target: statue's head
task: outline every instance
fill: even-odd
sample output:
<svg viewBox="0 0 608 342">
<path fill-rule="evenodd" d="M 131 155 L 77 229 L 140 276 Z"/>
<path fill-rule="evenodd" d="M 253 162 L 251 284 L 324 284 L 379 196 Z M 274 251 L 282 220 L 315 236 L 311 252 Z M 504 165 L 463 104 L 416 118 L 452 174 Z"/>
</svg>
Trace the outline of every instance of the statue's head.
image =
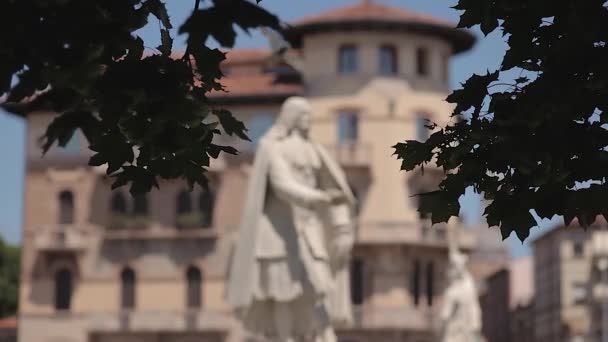
<svg viewBox="0 0 608 342">
<path fill-rule="evenodd" d="M 280 126 L 290 132 L 294 130 L 298 130 L 307 133 L 310 128 L 311 115 L 312 111 L 312 107 L 309 101 L 302 97 L 289 97 L 283 104 L 279 115 L 275 125 Z"/>
<path fill-rule="evenodd" d="M 307 135 L 310 128 L 312 107 L 309 101 L 302 97 L 289 97 L 283 104 L 277 119 L 272 127 L 262 140 L 280 140 L 290 135 L 295 131 L 300 132 L 305 138 Z"/>
</svg>

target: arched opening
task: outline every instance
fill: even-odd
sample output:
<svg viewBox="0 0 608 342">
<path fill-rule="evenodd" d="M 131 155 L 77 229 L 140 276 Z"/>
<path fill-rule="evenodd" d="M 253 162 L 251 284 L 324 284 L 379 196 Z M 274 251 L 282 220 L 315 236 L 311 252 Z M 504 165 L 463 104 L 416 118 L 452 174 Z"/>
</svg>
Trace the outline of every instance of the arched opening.
<svg viewBox="0 0 608 342">
<path fill-rule="evenodd" d="M 351 262 L 351 268 L 350 272 L 351 280 L 351 302 L 355 305 L 362 305 L 364 301 L 364 264 L 362 258 L 354 258 Z"/>
<path fill-rule="evenodd" d="M 398 62 L 397 49 L 392 45 L 384 45 L 379 48 L 378 68 L 379 74 L 384 75 L 396 75 L 398 72 Z"/>
<path fill-rule="evenodd" d="M 74 224 L 74 197 L 72 191 L 62 191 L 59 195 L 59 224 Z"/>
<path fill-rule="evenodd" d="M 65 311 L 70 310 L 73 291 L 73 281 L 72 272 L 66 268 L 62 268 L 55 273 L 55 309 Z"/>
<path fill-rule="evenodd" d="M 127 267 L 122 270 L 121 275 L 121 308 L 125 310 L 130 310 L 135 308 L 136 300 L 136 288 L 135 290 L 136 282 L 136 276 L 134 271 L 131 268 Z"/>
<path fill-rule="evenodd" d="M 202 307 L 202 274 L 198 267 L 190 266 L 187 270 L 186 274 L 187 286 L 187 296 L 186 300 L 188 309 L 194 309 Z"/>
<path fill-rule="evenodd" d="M 215 203 L 215 193 L 211 188 L 206 190 L 202 191 L 199 197 L 199 209 L 201 216 L 201 228 L 208 228 L 212 227 L 213 222 L 213 218 Z"/>
<path fill-rule="evenodd" d="M 420 295 L 421 289 L 420 282 L 421 264 L 419 260 L 414 260 L 413 270 L 412 275 L 412 293 L 413 301 L 415 306 L 418 306 L 420 301 Z"/>
<path fill-rule="evenodd" d="M 427 303 L 428 307 L 433 305 L 434 293 L 434 265 L 433 261 L 429 261 L 427 265 L 426 274 L 426 282 L 427 287 L 426 289 L 427 299 Z"/>
</svg>

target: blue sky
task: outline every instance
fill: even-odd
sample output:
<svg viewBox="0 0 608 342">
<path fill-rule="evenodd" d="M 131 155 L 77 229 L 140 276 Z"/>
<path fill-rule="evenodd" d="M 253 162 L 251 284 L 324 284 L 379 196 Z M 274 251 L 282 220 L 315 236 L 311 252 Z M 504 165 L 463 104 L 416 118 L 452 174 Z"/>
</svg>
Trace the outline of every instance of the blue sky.
<svg viewBox="0 0 608 342">
<path fill-rule="evenodd" d="M 13 243 L 20 241 L 20 232 L 22 220 L 24 153 L 24 140 L 25 126 L 22 121 L 0 111 L 0 154 L 2 158 L 0 165 L 0 234 Z M 500 34 L 495 33 L 487 37 L 482 37 L 478 29 L 473 29 L 474 33 L 480 38 L 473 50 L 455 57 L 451 65 L 451 84 L 455 88 L 474 73 L 485 73 L 487 69 L 494 70 L 498 67 L 507 47 Z M 263 0 L 261 4 L 287 22 L 298 18 L 352 3 L 356 1 L 340 0 L 290 0 Z M 458 21 L 459 13 L 450 8 L 456 1 L 440 0 L 375 0 L 378 2 L 436 16 L 454 22 Z M 182 23 L 191 10 L 194 1 L 170 0 L 167 8 L 174 24 Z M 478 197 L 470 192 L 462 201 L 464 215 L 467 222 L 474 223 L 480 221 L 481 211 Z M 247 35 L 242 33 L 237 41 L 237 47 L 265 47 L 267 43 L 260 34 Z M 147 46 L 158 46 L 158 23 L 153 22 L 139 32 Z M 512 236 L 508 241 L 515 257 L 529 253 L 528 243 L 522 244 Z M 533 229 L 532 236 L 536 236 L 553 224 L 545 220 L 539 228 Z M 176 37 L 176 48 L 183 46 L 183 38 Z"/>
</svg>

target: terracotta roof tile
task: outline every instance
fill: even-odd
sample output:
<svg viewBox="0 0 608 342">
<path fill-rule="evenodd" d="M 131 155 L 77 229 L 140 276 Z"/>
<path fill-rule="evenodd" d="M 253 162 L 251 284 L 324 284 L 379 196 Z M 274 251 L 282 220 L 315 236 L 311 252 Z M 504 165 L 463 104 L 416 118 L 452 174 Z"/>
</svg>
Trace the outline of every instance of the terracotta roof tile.
<svg viewBox="0 0 608 342">
<path fill-rule="evenodd" d="M 276 83 L 276 75 L 268 73 L 270 74 L 237 75 L 225 77 L 220 80 L 220 82 L 225 88 L 227 92 L 217 91 L 210 92 L 210 97 L 215 98 L 237 97 L 270 95 L 275 96 L 285 95 L 286 96 L 298 94 L 302 93 L 302 85 L 293 83 Z"/>
<path fill-rule="evenodd" d="M 226 65 L 247 64 L 251 64 L 262 63 L 269 59 L 272 53 L 267 49 L 237 49 L 235 50 L 231 50 L 227 52 L 226 60 L 222 63 Z"/>
<path fill-rule="evenodd" d="M 18 319 L 15 317 L 10 317 L 8 318 L 0 319 L 0 329 L 16 329 L 18 325 Z"/>
<path fill-rule="evenodd" d="M 303 36 L 314 33 L 322 33 L 331 31 L 374 30 L 388 31 L 393 32 L 397 30 L 436 36 L 448 41 L 452 44 L 455 53 L 463 52 L 471 48 L 475 42 L 475 36 L 465 30 L 457 30 L 454 23 L 435 17 L 406 10 L 402 8 L 389 6 L 371 1 L 363 1 L 355 4 L 346 6 L 303 18 L 294 22 L 285 30 L 286 36 L 292 45 L 297 48 L 301 47 Z"/>
<path fill-rule="evenodd" d="M 303 18 L 291 24 L 295 26 L 329 22 L 339 22 L 365 20 L 396 21 L 403 21 L 438 25 L 451 26 L 455 26 L 451 23 L 435 17 L 414 12 L 400 8 L 388 6 L 370 1 L 363 1 L 356 4 L 342 7 L 315 15 Z"/>
</svg>

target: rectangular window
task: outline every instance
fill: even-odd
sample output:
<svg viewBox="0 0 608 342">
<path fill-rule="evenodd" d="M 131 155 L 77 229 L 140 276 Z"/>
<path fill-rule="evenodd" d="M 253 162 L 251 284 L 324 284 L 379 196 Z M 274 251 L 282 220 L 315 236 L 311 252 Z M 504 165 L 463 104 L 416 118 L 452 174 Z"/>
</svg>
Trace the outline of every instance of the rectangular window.
<svg viewBox="0 0 608 342">
<path fill-rule="evenodd" d="M 429 137 L 430 130 L 425 126 L 427 126 L 429 122 L 428 115 L 427 115 L 423 113 L 420 113 L 416 115 L 416 140 L 423 142 L 427 140 Z"/>
<path fill-rule="evenodd" d="M 420 76 L 427 76 L 429 73 L 428 52 L 425 48 L 418 48 L 416 52 L 416 56 L 417 74 Z"/>
<path fill-rule="evenodd" d="M 340 47 L 339 51 L 338 60 L 338 70 L 340 74 L 351 74 L 357 72 L 359 67 L 359 63 L 358 48 L 353 45 L 347 45 Z"/>
<path fill-rule="evenodd" d="M 449 76 L 450 67 L 449 69 L 450 63 L 450 55 L 446 53 L 442 55 L 442 80 L 446 83 L 448 83 L 450 78 Z"/>
<path fill-rule="evenodd" d="M 379 73 L 382 75 L 394 75 L 398 73 L 397 60 L 397 51 L 395 47 L 390 45 L 380 46 L 379 53 Z"/>
<path fill-rule="evenodd" d="M 354 112 L 341 112 L 338 117 L 338 139 L 340 144 L 352 144 L 358 140 L 358 135 L 359 125 L 358 114 Z"/>
</svg>

